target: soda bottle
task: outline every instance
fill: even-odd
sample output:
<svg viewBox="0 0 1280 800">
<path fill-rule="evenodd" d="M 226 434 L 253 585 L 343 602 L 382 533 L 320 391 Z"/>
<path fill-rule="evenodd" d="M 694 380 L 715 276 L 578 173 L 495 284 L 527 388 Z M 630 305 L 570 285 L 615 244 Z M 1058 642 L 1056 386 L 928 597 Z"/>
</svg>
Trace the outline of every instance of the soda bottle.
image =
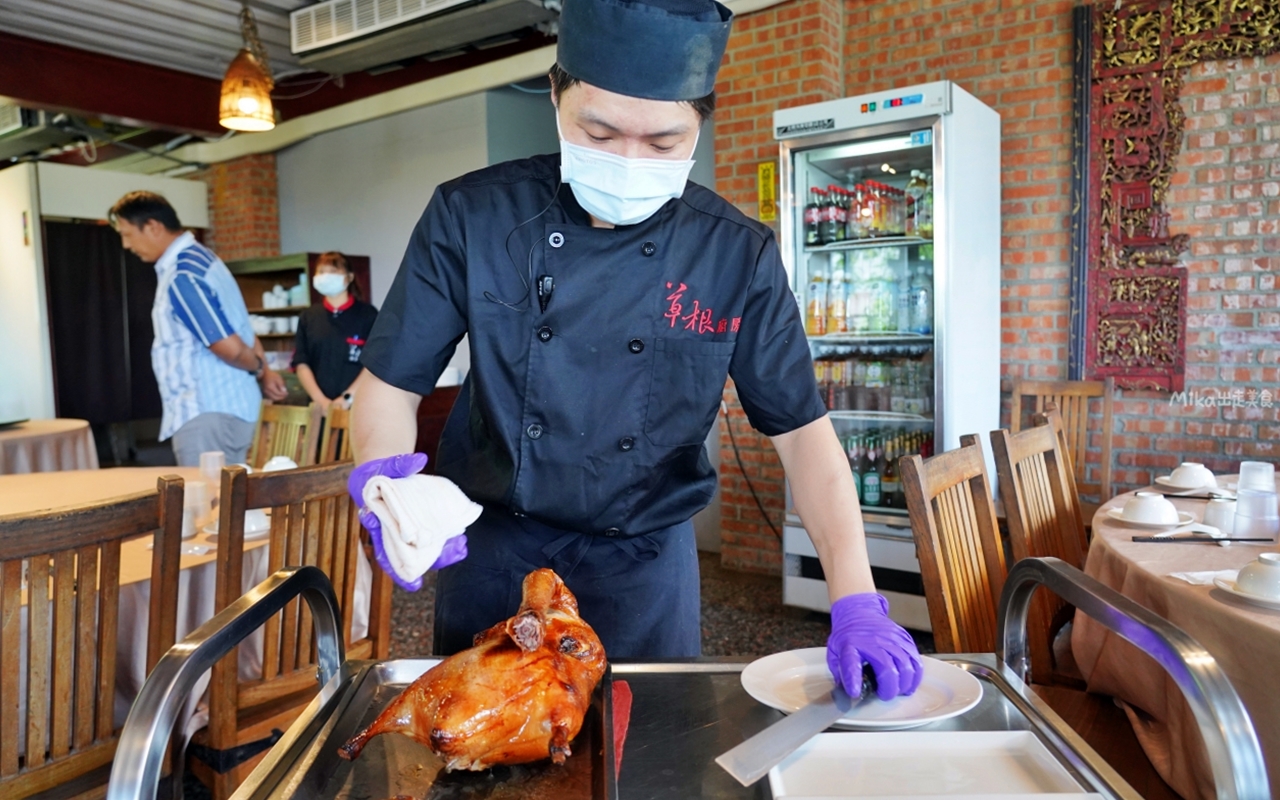
<svg viewBox="0 0 1280 800">
<path fill-rule="evenodd" d="M 824 203 L 820 226 L 820 237 L 822 245 L 837 242 L 836 236 L 837 218 L 838 214 L 837 201 L 833 186 L 823 193 L 823 199 Z"/>
<path fill-rule="evenodd" d="M 827 278 L 823 270 L 824 259 L 818 254 L 810 257 L 810 273 L 807 291 L 806 322 L 806 333 L 811 336 L 820 336 L 826 333 L 825 327 L 827 308 Z"/>
<path fill-rule="evenodd" d="M 869 506 L 881 506 L 881 480 L 878 463 L 879 453 L 879 443 L 874 436 L 868 438 L 862 461 L 863 466 L 861 478 L 862 482 L 862 504 Z"/>
<path fill-rule="evenodd" d="M 832 201 L 831 205 L 834 215 L 830 232 L 832 242 L 837 242 L 845 240 L 845 230 L 847 222 L 847 209 L 842 189 L 838 186 L 832 184 L 828 189 L 828 193 Z"/>
<path fill-rule="evenodd" d="M 930 282 L 922 265 L 915 270 L 911 279 L 908 292 L 909 328 L 911 332 L 923 335 L 928 335 L 932 333 L 933 312 L 933 303 Z"/>
<path fill-rule="evenodd" d="M 845 380 L 845 361 L 832 361 L 827 363 L 829 368 L 828 379 L 825 393 L 826 405 L 829 410 L 848 410 L 845 405 L 843 388 Z"/>
<path fill-rule="evenodd" d="M 827 318 L 825 327 L 826 333 L 840 333 L 848 331 L 847 320 L 848 286 L 844 254 L 840 252 L 832 252 L 830 256 L 830 279 L 828 283 L 827 298 Z"/>
<path fill-rule="evenodd" d="M 810 190 L 810 199 L 804 210 L 804 243 L 808 246 L 815 246 L 821 243 L 820 230 L 821 215 L 823 206 L 822 199 L 822 190 L 813 186 Z"/>
<path fill-rule="evenodd" d="M 921 179 L 923 183 L 922 196 L 917 201 L 917 230 L 920 237 L 929 239 L 933 237 L 934 222 L 933 217 L 933 189 L 931 176 L 921 172 Z"/>
</svg>

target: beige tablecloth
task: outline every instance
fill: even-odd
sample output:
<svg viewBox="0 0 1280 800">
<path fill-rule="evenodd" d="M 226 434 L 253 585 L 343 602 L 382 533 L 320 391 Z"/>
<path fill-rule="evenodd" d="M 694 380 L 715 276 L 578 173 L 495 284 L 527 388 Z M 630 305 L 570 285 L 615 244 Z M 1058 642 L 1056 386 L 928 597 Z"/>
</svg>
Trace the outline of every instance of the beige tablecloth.
<svg viewBox="0 0 1280 800">
<path fill-rule="evenodd" d="M 1211 653 L 1237 691 L 1256 728 L 1270 777 L 1272 796 L 1280 796 L 1280 686 L 1276 679 L 1280 656 L 1280 612 L 1245 603 L 1212 586 L 1192 585 L 1168 575 L 1173 572 L 1237 569 L 1277 546 L 1134 543 L 1131 537 L 1148 533 L 1116 522 L 1106 515 L 1108 509 L 1121 506 L 1128 495 L 1123 495 L 1102 506 L 1092 521 L 1093 538 L 1086 562 L 1086 573 L 1183 629 Z M 1087 617 L 1076 614 L 1072 639 L 1073 654 L 1091 690 L 1118 697 L 1130 706 L 1126 709 L 1147 755 L 1164 779 L 1184 798 L 1210 798 L 1215 796 L 1212 775 L 1195 720 L 1179 689 L 1156 662 Z M 1175 506 L 1202 521 L 1206 501 L 1173 499 Z"/>
<path fill-rule="evenodd" d="M 47 419 L 29 421 L 7 428 L 0 429 L 0 475 L 69 470 L 97 469 L 99 465 L 94 437 L 87 421 L 74 419 Z"/>
<path fill-rule="evenodd" d="M 0 514 L 24 513 L 106 500 L 154 489 L 159 475 L 177 474 L 189 482 L 201 479 L 198 467 L 163 467 L 159 468 L 122 468 L 0 476 Z M 121 726 L 145 678 L 147 632 L 149 616 L 152 540 L 149 536 L 125 542 L 121 547 L 120 598 L 115 705 L 115 723 Z M 181 639 L 213 616 L 217 537 L 201 532 L 183 544 L 210 546 L 207 554 L 182 554 L 177 599 L 177 640 Z M 372 570 L 360 548 L 354 595 L 351 640 L 361 639 L 367 634 Z M 267 577 L 268 544 L 266 540 L 246 541 L 241 584 L 247 590 Z M 246 680 L 262 675 L 262 639 L 260 631 L 241 644 L 239 656 L 240 676 Z M 202 698 L 208 683 L 207 673 L 195 688 L 180 721 L 189 734 L 205 724 L 208 714 Z M 22 647 L 19 696 L 25 698 L 27 618 L 24 604 L 21 623 Z M 19 729 L 25 742 L 25 706 L 19 708 Z"/>
</svg>

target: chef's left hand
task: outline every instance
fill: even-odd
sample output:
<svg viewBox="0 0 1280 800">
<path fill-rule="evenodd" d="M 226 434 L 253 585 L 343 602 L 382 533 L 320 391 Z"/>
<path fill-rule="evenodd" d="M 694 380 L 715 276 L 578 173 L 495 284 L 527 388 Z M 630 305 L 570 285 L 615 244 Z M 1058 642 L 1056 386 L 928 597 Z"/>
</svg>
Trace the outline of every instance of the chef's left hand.
<svg viewBox="0 0 1280 800">
<path fill-rule="evenodd" d="M 875 593 L 860 593 L 839 598 L 832 606 L 832 629 L 827 646 L 828 666 L 836 680 L 850 696 L 856 699 L 861 695 L 864 662 L 870 665 L 876 676 L 876 693 L 880 700 L 887 701 L 901 695 L 910 695 L 918 688 L 923 674 L 919 652 L 911 636 L 888 617 L 888 602 L 882 595 Z"/>
</svg>

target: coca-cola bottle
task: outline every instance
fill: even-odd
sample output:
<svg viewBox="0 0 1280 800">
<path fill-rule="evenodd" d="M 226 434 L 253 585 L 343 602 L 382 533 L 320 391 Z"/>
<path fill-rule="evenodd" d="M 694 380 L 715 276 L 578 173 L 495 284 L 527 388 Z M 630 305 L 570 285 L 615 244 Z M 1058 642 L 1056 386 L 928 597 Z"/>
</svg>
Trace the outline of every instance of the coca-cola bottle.
<svg viewBox="0 0 1280 800">
<path fill-rule="evenodd" d="M 837 241 L 837 228 L 838 210 L 837 199 L 835 191 L 836 187 L 832 186 L 822 195 L 825 201 L 820 226 L 820 236 L 822 244 L 829 244 Z"/>
<path fill-rule="evenodd" d="M 823 210 L 825 206 L 822 195 L 824 194 L 820 188 L 814 187 L 810 189 L 810 199 L 804 210 L 804 241 L 806 245 L 813 246 L 821 243 L 820 229 Z"/>
</svg>

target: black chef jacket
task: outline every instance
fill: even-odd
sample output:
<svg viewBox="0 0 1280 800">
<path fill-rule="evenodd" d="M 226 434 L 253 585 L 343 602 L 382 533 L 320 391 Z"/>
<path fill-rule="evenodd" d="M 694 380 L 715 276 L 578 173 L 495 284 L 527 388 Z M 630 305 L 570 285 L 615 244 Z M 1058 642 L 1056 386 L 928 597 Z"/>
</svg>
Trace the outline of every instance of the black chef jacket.
<svg viewBox="0 0 1280 800">
<path fill-rule="evenodd" d="M 620 537 L 652 532 L 685 521 L 710 502 L 717 481 L 703 442 L 715 422 L 727 376 L 731 376 L 750 422 L 767 436 L 789 432 L 824 416 L 801 319 L 771 230 L 746 217 L 716 194 L 693 183 L 644 223 L 610 229 L 593 228 L 567 185 L 560 186 L 558 154 L 499 164 L 439 186 L 419 222 L 362 356 L 363 365 L 393 387 L 429 394 L 464 334 L 469 334 L 471 370 L 442 434 L 435 468 L 478 502 L 498 504 L 560 529 Z M 545 311 L 532 285 L 546 275 L 554 281 Z"/>
<path fill-rule="evenodd" d="M 361 370 L 360 357 L 378 313 L 373 306 L 349 297 L 347 306 L 332 310 L 324 303 L 312 305 L 301 314 L 295 338 L 295 352 L 291 363 L 295 368 L 302 363 L 309 366 L 322 393 L 329 399 L 336 399 L 351 385 Z"/>
</svg>

